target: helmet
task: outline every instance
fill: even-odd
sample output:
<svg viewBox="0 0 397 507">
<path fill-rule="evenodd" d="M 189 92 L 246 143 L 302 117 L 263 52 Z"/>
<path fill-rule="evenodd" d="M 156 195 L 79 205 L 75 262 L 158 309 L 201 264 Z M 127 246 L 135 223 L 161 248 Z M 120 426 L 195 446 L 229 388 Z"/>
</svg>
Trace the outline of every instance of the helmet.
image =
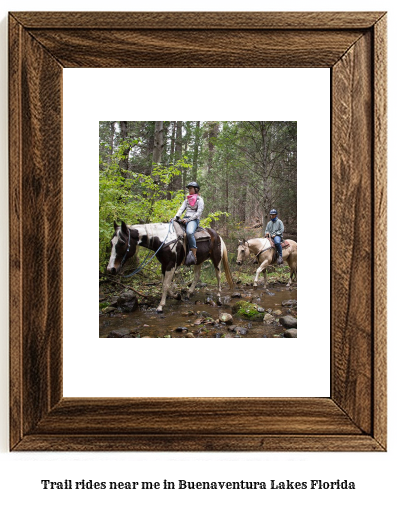
<svg viewBox="0 0 397 507">
<path fill-rule="evenodd" d="M 271 209 L 270 214 L 271 216 L 272 214 L 277 215 L 278 214 L 276 209 Z"/>
<path fill-rule="evenodd" d="M 191 187 L 198 188 L 196 189 L 200 190 L 200 186 L 196 183 L 198 182 L 191 182 L 187 184 L 186 187 L 186 188 Z"/>
</svg>

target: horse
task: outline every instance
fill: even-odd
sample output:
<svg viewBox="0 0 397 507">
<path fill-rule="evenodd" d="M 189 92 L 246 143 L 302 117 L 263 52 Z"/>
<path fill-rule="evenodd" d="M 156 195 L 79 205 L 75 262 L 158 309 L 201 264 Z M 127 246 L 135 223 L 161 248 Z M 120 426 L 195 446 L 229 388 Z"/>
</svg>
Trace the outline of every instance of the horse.
<svg viewBox="0 0 397 507">
<path fill-rule="evenodd" d="M 163 289 L 160 303 L 156 311 L 161 313 L 165 305 L 167 294 L 176 297 L 171 290 L 172 281 L 177 267 L 183 264 L 188 253 L 185 249 L 185 243 L 182 236 L 177 234 L 172 223 L 156 223 L 133 225 L 127 226 L 123 220 L 120 226 L 114 221 L 114 232 L 111 242 L 111 254 L 107 268 L 107 272 L 114 275 L 120 272 L 127 261 L 135 255 L 137 245 L 147 248 L 156 252 L 156 256 L 162 267 Z M 220 269 L 222 260 L 228 285 L 233 289 L 233 282 L 228 261 L 226 245 L 218 233 L 210 228 L 205 228 L 211 239 L 197 243 L 197 262 L 194 266 L 194 280 L 188 292 L 188 299 L 193 293 L 200 276 L 201 266 L 205 260 L 210 259 L 214 266 L 218 284 L 218 301 L 221 295 L 221 273 Z"/>
<path fill-rule="evenodd" d="M 253 286 L 257 287 L 260 273 L 263 272 L 264 280 L 264 286 L 266 289 L 267 283 L 267 267 L 272 264 L 275 264 L 277 260 L 277 255 L 275 247 L 273 246 L 268 238 L 254 238 L 247 241 L 244 239 L 240 241 L 237 251 L 237 264 L 241 265 L 244 260 L 249 257 L 249 253 L 253 253 L 257 257 L 259 264 L 254 280 Z M 286 260 L 290 268 L 290 277 L 286 287 L 290 287 L 293 276 L 297 282 L 297 244 L 295 241 L 288 239 L 289 246 L 283 249 L 283 260 Z"/>
</svg>

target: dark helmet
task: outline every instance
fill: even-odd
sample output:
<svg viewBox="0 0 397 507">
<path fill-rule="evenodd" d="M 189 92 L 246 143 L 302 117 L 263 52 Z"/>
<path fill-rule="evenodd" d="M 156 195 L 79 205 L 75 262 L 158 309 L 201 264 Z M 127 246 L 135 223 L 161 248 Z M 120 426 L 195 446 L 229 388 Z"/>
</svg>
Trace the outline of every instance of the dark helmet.
<svg viewBox="0 0 397 507">
<path fill-rule="evenodd" d="M 198 188 L 196 189 L 200 190 L 200 186 L 196 183 L 198 182 L 191 182 L 187 184 L 186 187 L 186 188 L 191 187 Z"/>
<path fill-rule="evenodd" d="M 276 209 L 271 209 L 270 214 L 270 215 L 274 215 L 272 214 L 277 215 L 278 214 Z"/>
</svg>

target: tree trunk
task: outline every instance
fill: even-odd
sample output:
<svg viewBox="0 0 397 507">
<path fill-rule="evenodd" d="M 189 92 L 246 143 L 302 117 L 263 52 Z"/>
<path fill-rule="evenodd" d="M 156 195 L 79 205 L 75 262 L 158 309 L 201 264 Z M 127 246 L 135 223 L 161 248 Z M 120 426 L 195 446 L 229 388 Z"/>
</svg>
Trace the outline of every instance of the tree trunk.
<svg viewBox="0 0 397 507">
<path fill-rule="evenodd" d="M 114 145 L 115 127 L 115 121 L 111 121 L 113 122 L 110 122 L 110 156 L 112 156 L 114 151 Z M 110 164 L 110 159 L 109 162 Z"/>
<path fill-rule="evenodd" d="M 128 177 L 128 160 L 129 156 L 130 148 L 128 141 L 128 121 L 120 121 L 119 123 L 120 127 L 120 131 L 121 141 L 123 145 L 122 154 L 119 164 L 123 176 Z"/>
<path fill-rule="evenodd" d="M 176 129 L 176 133 L 175 156 L 175 162 L 178 162 L 182 157 L 182 121 L 177 121 Z M 182 174 L 175 176 L 173 180 L 173 190 L 180 190 L 182 187 Z"/>
<path fill-rule="evenodd" d="M 199 143 L 200 145 L 200 121 L 196 121 L 194 145 L 193 163 L 192 172 L 192 177 L 193 181 L 197 181 L 198 165 Z"/>
<path fill-rule="evenodd" d="M 162 151 L 163 151 L 164 143 L 163 121 L 156 121 L 155 124 L 154 139 L 154 143 L 152 161 L 152 169 L 153 166 L 161 163 Z M 155 181 L 158 181 L 158 177 L 154 177 Z"/>
<path fill-rule="evenodd" d="M 211 121 L 213 122 L 209 122 L 209 132 L 208 151 L 209 149 L 208 156 L 208 173 L 210 173 L 213 167 L 213 162 L 215 150 L 215 142 L 219 132 L 219 122 L 217 122 Z"/>
</svg>

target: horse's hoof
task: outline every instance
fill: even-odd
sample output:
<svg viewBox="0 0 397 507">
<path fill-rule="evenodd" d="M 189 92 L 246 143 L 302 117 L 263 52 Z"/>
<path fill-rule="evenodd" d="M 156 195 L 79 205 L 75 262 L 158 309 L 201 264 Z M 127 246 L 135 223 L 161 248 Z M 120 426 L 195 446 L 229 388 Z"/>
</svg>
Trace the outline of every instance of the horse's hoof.
<svg viewBox="0 0 397 507">
<path fill-rule="evenodd" d="M 163 313 L 163 310 L 161 306 L 159 307 L 158 307 L 156 311 L 158 312 L 156 313 Z"/>
<path fill-rule="evenodd" d="M 258 285 L 259 284 L 255 283 L 254 282 L 253 287 L 257 287 Z"/>
</svg>

